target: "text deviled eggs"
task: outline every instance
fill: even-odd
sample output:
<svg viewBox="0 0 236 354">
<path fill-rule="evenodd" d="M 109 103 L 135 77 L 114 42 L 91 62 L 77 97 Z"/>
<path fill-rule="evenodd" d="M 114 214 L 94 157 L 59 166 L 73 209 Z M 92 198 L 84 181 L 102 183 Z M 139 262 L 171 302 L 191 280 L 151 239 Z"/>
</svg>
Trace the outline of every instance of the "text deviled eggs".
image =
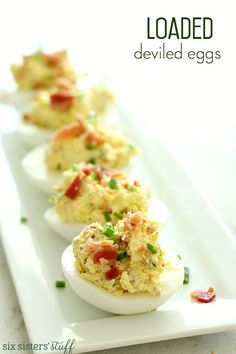
<svg viewBox="0 0 236 354">
<path fill-rule="evenodd" d="M 113 100 L 111 93 L 105 88 L 101 86 L 93 87 L 86 90 L 78 90 L 75 85 L 75 82 L 61 77 L 57 82 L 55 88 L 50 91 L 43 91 L 38 94 L 29 110 L 22 115 L 22 118 L 18 127 L 18 134 L 22 142 L 29 147 L 37 146 L 48 141 L 54 132 L 58 129 L 74 121 L 79 114 L 82 119 L 91 123 L 94 124 L 98 123 L 100 119 L 109 109 Z"/>
<path fill-rule="evenodd" d="M 62 264 L 64 275 L 74 291 L 87 302 L 105 311 L 118 314 L 134 314 L 153 310 L 168 300 L 183 283 L 184 273 L 183 265 L 178 257 L 169 252 L 163 251 L 157 241 L 158 235 L 158 223 L 151 221 L 138 212 L 129 214 L 114 226 L 110 223 L 103 225 L 95 223 L 88 226 L 74 239 L 72 244 L 65 250 L 62 256 Z"/>
<path fill-rule="evenodd" d="M 138 153 L 138 149 L 132 145 L 128 139 L 121 135 L 116 133 L 110 129 L 104 129 L 97 125 L 90 124 L 79 119 L 58 131 L 54 136 L 51 143 L 36 148 L 27 154 L 24 158 L 22 162 L 25 172 L 35 185 L 46 192 L 51 193 L 53 185 L 57 183 L 62 171 L 71 168 L 72 164 L 83 162 L 93 162 L 98 164 L 103 168 L 120 168 L 126 167 L 132 157 Z"/>
</svg>

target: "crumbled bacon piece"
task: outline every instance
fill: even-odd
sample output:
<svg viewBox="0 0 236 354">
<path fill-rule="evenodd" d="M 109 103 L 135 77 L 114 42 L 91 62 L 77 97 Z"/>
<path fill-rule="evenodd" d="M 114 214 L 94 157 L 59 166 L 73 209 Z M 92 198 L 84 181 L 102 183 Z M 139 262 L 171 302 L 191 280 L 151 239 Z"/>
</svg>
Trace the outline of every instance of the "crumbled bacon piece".
<svg viewBox="0 0 236 354">
<path fill-rule="evenodd" d="M 129 214 L 124 220 L 124 227 L 125 231 L 129 231 L 134 229 L 138 226 L 137 225 L 142 223 L 143 219 L 143 218 L 140 212 L 137 212 L 133 214 Z"/>
<path fill-rule="evenodd" d="M 94 166 L 84 166 L 82 169 L 82 170 L 85 174 L 86 175 L 88 176 L 91 175 L 91 174 L 94 170 Z"/>
<path fill-rule="evenodd" d="M 79 175 L 77 175 L 74 179 L 70 185 L 66 190 L 64 194 L 67 197 L 73 200 L 74 199 L 79 195 L 80 191 L 81 180 Z"/>
<path fill-rule="evenodd" d="M 66 126 L 61 129 L 54 135 L 53 139 L 54 143 L 56 141 L 65 139 L 69 138 L 78 137 L 82 135 L 86 130 L 86 128 L 83 122 L 79 119 L 69 125 Z"/>
<path fill-rule="evenodd" d="M 107 260 L 110 265 L 114 265 L 116 262 L 118 252 L 116 247 L 112 245 L 108 246 L 99 246 L 93 254 L 92 256 L 94 264 L 99 264 L 101 259 L 103 259 Z"/>
<path fill-rule="evenodd" d="M 208 291 L 200 290 L 195 290 L 191 292 L 191 298 L 199 302 L 204 303 L 208 303 L 214 301 L 216 294 L 214 288 L 210 287 L 209 286 Z"/>
<path fill-rule="evenodd" d="M 85 138 L 85 142 L 86 144 L 93 143 L 97 146 L 99 146 L 105 143 L 106 140 L 101 136 L 97 134 L 96 134 L 93 132 L 88 132 Z"/>
<path fill-rule="evenodd" d="M 105 273 L 105 276 L 107 280 L 111 280 L 116 278 L 120 275 L 120 271 L 119 268 L 115 267 L 112 268 Z"/>
<path fill-rule="evenodd" d="M 70 107 L 74 102 L 75 97 L 74 94 L 67 90 L 60 90 L 56 92 L 52 94 L 51 93 L 50 100 L 51 104 L 56 107 L 62 108 L 64 109 Z"/>
</svg>

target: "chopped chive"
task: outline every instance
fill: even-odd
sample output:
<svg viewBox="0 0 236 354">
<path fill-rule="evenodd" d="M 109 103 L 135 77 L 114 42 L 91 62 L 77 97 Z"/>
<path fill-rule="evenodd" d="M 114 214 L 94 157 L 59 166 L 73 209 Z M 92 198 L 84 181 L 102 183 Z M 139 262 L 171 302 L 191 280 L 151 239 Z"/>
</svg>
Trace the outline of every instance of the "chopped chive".
<svg viewBox="0 0 236 354">
<path fill-rule="evenodd" d="M 97 174 L 94 170 L 91 174 L 91 176 L 96 182 L 98 179 Z"/>
<path fill-rule="evenodd" d="M 154 254 L 158 253 L 159 249 L 158 247 L 148 242 L 146 245 L 147 249 L 153 254 Z"/>
<path fill-rule="evenodd" d="M 177 255 L 177 257 L 181 260 L 182 259 L 180 255 Z"/>
<path fill-rule="evenodd" d="M 85 146 L 87 150 L 95 150 L 97 147 L 96 143 L 92 142 L 88 143 L 86 143 Z"/>
<path fill-rule="evenodd" d="M 58 288 L 65 288 L 66 286 L 66 284 L 64 280 L 56 280 L 55 282 L 55 286 Z"/>
<path fill-rule="evenodd" d="M 60 163 L 58 163 L 56 167 L 56 168 L 59 172 L 62 168 L 62 164 Z"/>
<path fill-rule="evenodd" d="M 189 282 L 189 267 L 184 267 L 184 277 L 183 284 L 188 284 Z"/>
<path fill-rule="evenodd" d="M 28 221 L 27 217 L 22 216 L 20 219 L 20 222 L 24 224 L 26 224 Z"/>
<path fill-rule="evenodd" d="M 117 189 L 118 185 L 116 180 L 113 178 L 111 178 L 109 182 L 109 187 L 112 189 Z"/>
<path fill-rule="evenodd" d="M 131 185 L 129 185 L 127 189 L 132 192 L 137 190 L 135 186 Z"/>
<path fill-rule="evenodd" d="M 105 219 L 105 221 L 110 222 L 111 222 L 111 218 L 108 212 L 104 212 L 103 214 Z"/>
<path fill-rule="evenodd" d="M 110 222 L 105 225 L 104 224 L 104 228 L 102 234 L 104 234 L 108 239 L 112 240 L 115 244 L 119 244 L 119 241 L 116 235 L 115 236 L 115 231 L 113 226 Z"/>
<path fill-rule="evenodd" d="M 114 236 L 115 231 L 113 225 L 111 224 L 105 224 L 103 229 L 102 234 L 103 234 L 108 237 L 110 237 Z"/>
<path fill-rule="evenodd" d="M 114 215 L 117 219 L 122 220 L 123 219 L 123 215 L 122 214 L 118 212 L 114 212 Z"/>
<path fill-rule="evenodd" d="M 96 162 L 96 158 L 90 158 L 87 162 L 87 163 L 94 164 L 95 166 Z"/>
<path fill-rule="evenodd" d="M 79 171 L 79 165 L 75 163 L 76 164 L 73 164 L 71 168 L 72 170 L 72 171 L 76 172 Z"/>
<path fill-rule="evenodd" d="M 123 252 L 118 254 L 117 259 L 119 261 L 121 261 L 127 257 L 128 255 L 126 251 Z"/>
</svg>

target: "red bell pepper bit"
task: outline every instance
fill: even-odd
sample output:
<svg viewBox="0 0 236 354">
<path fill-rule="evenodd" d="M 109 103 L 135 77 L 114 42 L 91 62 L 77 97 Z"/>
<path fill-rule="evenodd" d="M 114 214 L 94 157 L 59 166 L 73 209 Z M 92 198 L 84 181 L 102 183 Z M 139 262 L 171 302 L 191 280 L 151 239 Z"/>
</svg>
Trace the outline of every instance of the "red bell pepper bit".
<svg viewBox="0 0 236 354">
<path fill-rule="evenodd" d="M 123 172 L 115 169 L 109 168 L 111 169 L 107 169 L 103 171 L 103 174 L 109 177 L 119 176 L 123 175 Z"/>
<path fill-rule="evenodd" d="M 76 120 L 76 121 L 62 128 L 53 136 L 53 142 L 69 138 L 72 138 L 81 136 L 86 130 L 86 128 L 83 122 L 79 119 Z"/>
<path fill-rule="evenodd" d="M 87 176 L 91 175 L 91 174 L 94 170 L 94 166 L 86 166 L 82 168 L 82 170 L 85 174 Z"/>
<path fill-rule="evenodd" d="M 92 259 L 93 257 L 93 261 L 95 264 L 99 264 L 100 263 L 100 259 L 103 259 L 101 258 L 108 260 L 108 261 L 110 265 L 114 265 L 116 262 L 118 252 L 116 247 L 112 246 L 99 246 L 93 254 Z"/>
<path fill-rule="evenodd" d="M 88 132 L 88 133 L 85 138 L 85 142 L 88 143 L 93 143 L 98 146 L 103 144 L 106 140 L 102 137 L 92 132 Z"/>
<path fill-rule="evenodd" d="M 111 280 L 117 278 L 120 274 L 120 270 L 116 267 L 114 267 L 112 268 L 105 273 L 105 276 L 107 280 Z"/>
<path fill-rule="evenodd" d="M 70 106 L 73 104 L 75 96 L 68 91 L 64 91 L 66 90 L 62 91 L 59 91 L 55 93 L 50 96 L 50 101 L 53 106 L 61 107 L 65 108 Z"/>
<path fill-rule="evenodd" d="M 214 301 L 215 297 L 216 299 L 216 294 L 214 289 L 215 288 L 209 287 L 208 291 L 200 290 L 195 290 L 191 292 L 191 298 L 199 302 L 204 303 L 208 303 Z"/>
<path fill-rule="evenodd" d="M 65 192 L 64 195 L 69 198 L 73 200 L 74 199 L 79 195 L 80 191 L 81 180 L 79 175 L 77 175 L 72 182 Z"/>
</svg>

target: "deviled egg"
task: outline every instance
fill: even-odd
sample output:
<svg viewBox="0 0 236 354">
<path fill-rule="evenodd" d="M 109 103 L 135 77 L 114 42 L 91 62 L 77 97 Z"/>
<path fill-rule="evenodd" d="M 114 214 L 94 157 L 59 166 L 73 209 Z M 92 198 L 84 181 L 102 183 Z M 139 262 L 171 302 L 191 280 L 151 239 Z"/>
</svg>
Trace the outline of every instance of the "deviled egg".
<svg viewBox="0 0 236 354">
<path fill-rule="evenodd" d="M 139 212 L 134 213 L 128 213 L 126 217 L 114 226 L 110 223 L 103 225 L 96 223 L 90 224 L 73 240 L 73 244 L 66 249 L 62 256 L 62 264 L 64 275 L 74 291 L 83 299 L 92 305 L 109 312 L 119 314 L 134 314 L 153 310 L 169 299 L 183 283 L 184 273 L 184 268 L 179 258 L 169 252 L 162 250 L 158 242 L 158 234 L 159 224 L 145 217 Z"/>
<path fill-rule="evenodd" d="M 128 175 L 121 171 L 112 169 L 101 169 L 100 167 L 90 164 L 75 165 L 69 170 L 64 173 L 64 177 L 56 187 L 58 194 L 53 196 L 54 207 L 46 210 L 45 217 L 50 226 L 64 238 L 72 243 L 73 238 L 87 225 L 93 222 L 98 222 L 102 224 L 109 222 L 116 224 L 119 220 L 124 218 L 129 211 L 135 212 L 139 210 L 144 213 L 148 212 L 149 197 L 149 193 L 146 187 L 136 180 L 129 182 Z M 152 213 L 156 215 L 158 221 L 161 225 L 167 220 L 167 212 L 165 206 L 159 202 L 152 199 L 151 207 Z"/>
<path fill-rule="evenodd" d="M 32 105 L 31 109 L 24 113 L 18 128 L 18 134 L 22 142 L 29 146 L 33 147 L 43 143 L 47 142 L 56 130 L 74 121 L 79 113 L 81 118 L 93 124 L 99 123 L 99 118 L 106 112 L 111 105 L 113 98 L 111 94 L 106 88 L 99 86 L 88 89 L 86 91 L 78 90 L 75 85 L 71 80 L 59 78 L 55 89 L 50 91 L 43 91 L 37 96 Z"/>
<path fill-rule="evenodd" d="M 69 63 L 67 51 L 63 50 L 52 53 L 45 53 L 39 50 L 34 53 L 30 55 L 23 56 L 23 62 L 20 64 L 11 64 L 11 70 L 19 90 L 41 90 L 47 89 L 52 87 L 56 85 L 56 80 L 61 77 L 66 78 L 73 80 L 77 80 L 77 74 L 72 68 L 71 64 Z"/>
<path fill-rule="evenodd" d="M 125 167 L 128 163 L 130 159 L 138 153 L 138 149 L 132 145 L 128 139 L 123 136 L 112 131 L 104 130 L 98 125 L 94 125 L 77 118 L 76 121 L 58 131 L 54 136 L 50 144 L 46 144 L 38 147 L 31 151 L 23 159 L 22 164 L 26 173 L 33 183 L 46 192 L 51 193 L 53 185 L 57 183 L 62 171 L 71 168 L 72 164 L 83 162 L 95 162 L 103 168 L 116 168 Z"/>
</svg>

